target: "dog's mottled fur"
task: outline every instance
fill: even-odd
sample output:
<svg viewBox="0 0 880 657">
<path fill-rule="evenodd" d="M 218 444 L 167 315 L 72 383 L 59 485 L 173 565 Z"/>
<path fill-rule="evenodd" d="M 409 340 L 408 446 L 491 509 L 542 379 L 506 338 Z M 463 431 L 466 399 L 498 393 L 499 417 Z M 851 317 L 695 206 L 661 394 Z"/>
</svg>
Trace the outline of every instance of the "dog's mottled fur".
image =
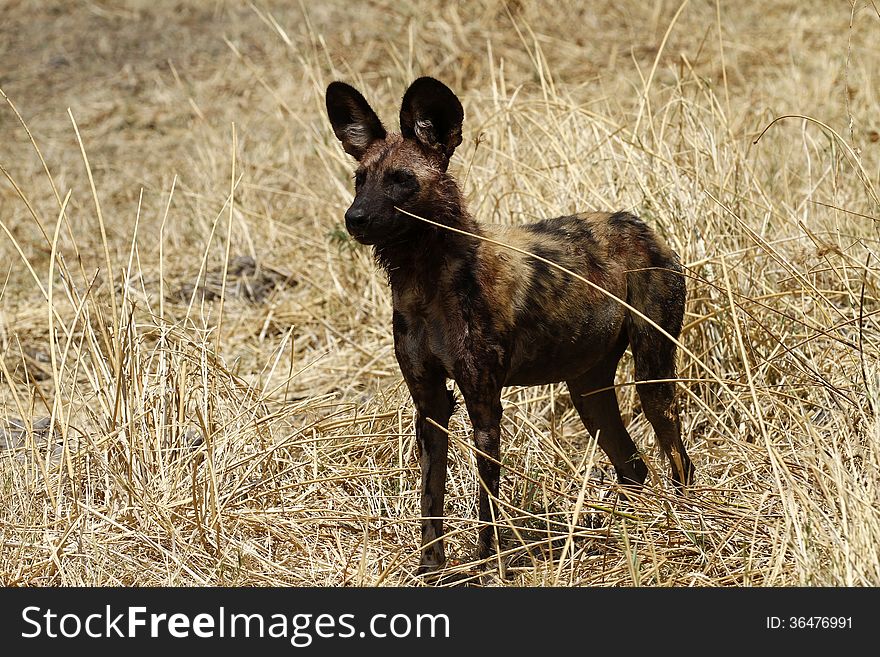
<svg viewBox="0 0 880 657">
<path fill-rule="evenodd" d="M 622 485 L 642 486 L 648 471 L 622 422 L 613 385 L 617 364 L 628 344 L 633 352 L 636 380 L 660 382 L 636 384 L 643 408 L 671 464 L 673 481 L 679 489 L 693 480 L 694 469 L 682 443 L 675 391 L 675 343 L 616 299 L 624 300 L 676 338 L 680 334 L 685 300 L 685 282 L 677 255 L 641 220 L 626 212 L 578 214 L 521 226 L 478 225 L 465 209 L 457 183 L 447 172 L 449 160 L 461 140 L 463 107 L 450 89 L 432 77 L 415 80 L 403 97 L 400 113 L 401 134 L 389 134 L 362 95 L 347 84 L 333 81 L 326 90 L 326 103 L 331 125 L 346 151 L 358 160 L 355 199 L 345 215 L 347 231 L 359 242 L 373 245 L 375 256 L 389 277 L 393 301 L 393 334 L 397 359 L 417 410 L 416 428 L 422 472 L 422 573 L 444 565 L 443 523 L 448 437 L 437 425 L 446 427 L 454 406 L 453 394 L 445 385 L 450 378 L 458 384 L 474 429 L 479 475 L 480 557 L 491 555 L 500 469 L 501 390 L 507 385 L 535 385 L 566 381 L 575 406 L 587 428 L 611 460 Z M 598 285 L 613 297 L 530 255 L 422 222 L 406 213 L 509 245 L 558 264 Z"/>
</svg>

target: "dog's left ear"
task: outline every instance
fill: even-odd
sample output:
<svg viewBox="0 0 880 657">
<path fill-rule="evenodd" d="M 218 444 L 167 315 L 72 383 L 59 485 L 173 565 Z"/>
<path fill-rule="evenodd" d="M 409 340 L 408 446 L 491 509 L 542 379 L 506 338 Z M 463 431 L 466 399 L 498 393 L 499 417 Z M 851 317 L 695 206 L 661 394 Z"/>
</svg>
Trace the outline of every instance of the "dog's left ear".
<svg viewBox="0 0 880 657">
<path fill-rule="evenodd" d="M 400 111 L 400 120 L 401 132 L 404 137 L 414 139 L 427 148 L 438 152 L 443 155 L 447 164 L 455 149 L 462 141 L 463 108 L 458 98 L 445 84 L 431 77 L 421 77 L 413 82 L 404 95 Z"/>
</svg>

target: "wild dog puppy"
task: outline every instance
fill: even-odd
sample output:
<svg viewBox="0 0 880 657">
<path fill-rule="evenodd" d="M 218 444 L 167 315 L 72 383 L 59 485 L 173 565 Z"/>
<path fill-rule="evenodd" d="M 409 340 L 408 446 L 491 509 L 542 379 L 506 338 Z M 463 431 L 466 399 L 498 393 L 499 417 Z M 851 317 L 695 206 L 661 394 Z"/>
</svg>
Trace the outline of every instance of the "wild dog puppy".
<svg viewBox="0 0 880 657">
<path fill-rule="evenodd" d="M 453 92 L 440 81 L 425 76 L 414 81 L 405 93 L 400 110 L 400 133 L 388 133 L 361 93 L 343 82 L 332 82 L 325 91 L 329 120 L 345 151 L 359 161 L 355 176 L 355 198 L 345 214 L 346 229 L 359 243 L 372 245 L 376 259 L 388 275 L 392 293 L 395 354 L 417 410 L 416 429 L 422 475 L 422 548 L 419 572 L 434 570 L 444 565 L 443 523 L 448 437 L 440 427 L 447 427 L 455 402 L 446 380 L 453 379 L 461 391 L 474 430 L 479 476 L 479 553 L 482 559 L 491 555 L 499 489 L 501 394 L 503 386 L 567 382 L 573 403 L 585 425 L 612 462 L 621 485 L 640 487 L 648 471 L 621 419 L 613 383 L 618 362 L 628 344 L 632 349 L 637 381 L 637 388 L 644 410 L 671 465 L 673 482 L 680 489 L 691 482 L 695 472 L 681 439 L 675 391 L 675 344 L 643 317 L 647 317 L 675 338 L 680 334 L 685 301 L 685 282 L 677 255 L 643 222 L 627 212 L 577 214 L 520 226 L 480 225 L 468 214 L 455 180 L 447 173 L 448 162 L 462 139 L 463 107 Z M 599 290 L 534 257 L 415 219 L 413 215 L 523 250 L 557 264 L 593 282 Z"/>
</svg>

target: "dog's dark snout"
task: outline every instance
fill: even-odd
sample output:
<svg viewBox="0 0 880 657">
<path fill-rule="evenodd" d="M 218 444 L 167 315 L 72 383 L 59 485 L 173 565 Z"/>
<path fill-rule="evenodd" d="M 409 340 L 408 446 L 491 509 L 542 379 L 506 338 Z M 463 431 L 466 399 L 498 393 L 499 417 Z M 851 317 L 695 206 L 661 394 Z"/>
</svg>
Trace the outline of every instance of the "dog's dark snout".
<svg viewBox="0 0 880 657">
<path fill-rule="evenodd" d="M 363 209 L 365 208 L 352 205 L 346 212 L 345 217 L 346 227 L 350 230 L 357 230 L 361 229 L 367 225 L 369 221 L 368 213 Z"/>
</svg>

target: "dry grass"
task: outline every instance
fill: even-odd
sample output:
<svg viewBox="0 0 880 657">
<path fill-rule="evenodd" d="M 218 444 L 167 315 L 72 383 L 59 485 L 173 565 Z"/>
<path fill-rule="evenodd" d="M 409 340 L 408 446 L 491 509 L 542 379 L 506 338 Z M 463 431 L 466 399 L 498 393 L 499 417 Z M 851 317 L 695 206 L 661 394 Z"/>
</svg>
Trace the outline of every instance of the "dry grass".
<svg viewBox="0 0 880 657">
<path fill-rule="evenodd" d="M 880 269 L 880 72 L 876 67 L 880 15 L 874 3 L 744 2 L 676 2 L 553 3 L 489 0 L 461 4 L 368 2 L 354 12 L 347 2 L 266 4 L 153 2 L 60 4 L 6 1 L 0 31 L 0 86 L 10 101 L 0 103 L 0 418 L 6 450 L 0 451 L 0 581 L 7 585 L 393 585 L 417 583 L 418 486 L 412 410 L 392 353 L 389 293 L 367 250 L 346 239 L 341 217 L 351 197 L 351 163 L 334 139 L 323 112 L 323 87 L 334 78 L 359 85 L 391 126 L 402 91 L 417 74 L 438 76 L 459 91 L 466 109 L 465 142 L 452 162 L 473 211 L 482 222 L 519 222 L 586 209 L 634 209 L 656 227 L 681 254 L 689 270 L 689 302 L 679 372 L 686 441 L 698 470 L 697 484 L 687 500 L 674 496 L 633 388 L 631 363 L 626 359 L 617 381 L 625 420 L 652 467 L 651 483 L 631 513 L 609 513 L 607 466 L 559 386 L 507 389 L 503 438 L 501 585 L 880 585 L 880 393 L 878 273 Z M 454 571 L 474 575 L 476 477 L 467 419 L 460 410 L 453 418 L 447 507 Z"/>
</svg>

